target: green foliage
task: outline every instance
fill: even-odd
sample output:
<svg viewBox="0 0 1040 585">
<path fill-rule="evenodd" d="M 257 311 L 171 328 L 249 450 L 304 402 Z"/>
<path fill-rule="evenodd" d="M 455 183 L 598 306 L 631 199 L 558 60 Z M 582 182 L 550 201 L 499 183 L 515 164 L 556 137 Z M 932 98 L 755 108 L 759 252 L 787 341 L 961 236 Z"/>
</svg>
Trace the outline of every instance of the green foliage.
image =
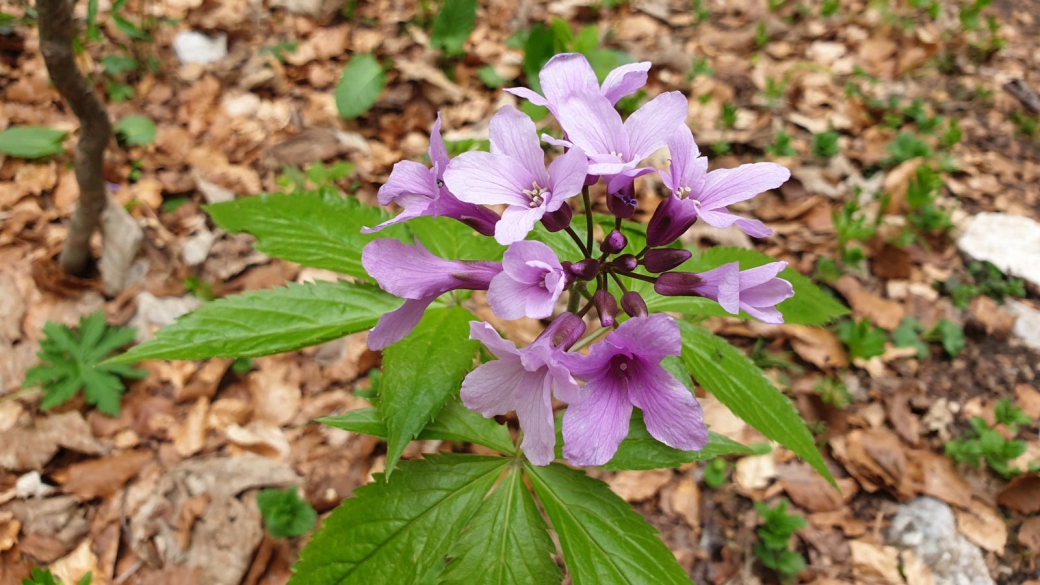
<svg viewBox="0 0 1040 585">
<path fill-rule="evenodd" d="M 548 533 L 548 527 L 531 493 L 525 485 L 521 468 L 512 465 L 505 477 L 475 513 L 462 535 L 448 553 L 452 559 L 441 577 L 441 583 L 464 585 L 478 583 L 560 583 L 563 574 L 552 558 L 556 548 Z"/>
<path fill-rule="evenodd" d="M 117 54 L 104 55 L 100 60 L 100 64 L 108 75 L 119 76 L 137 70 L 138 65 L 137 60 L 130 56 Z"/>
<path fill-rule="evenodd" d="M 972 299 L 981 295 L 989 296 L 995 300 L 1002 303 L 1006 296 L 1025 297 L 1026 293 L 1024 280 L 1004 275 L 999 268 L 987 261 L 972 261 L 967 265 L 966 270 L 973 283 L 963 282 L 957 277 L 953 276 L 948 279 L 939 287 L 941 291 L 950 296 L 954 305 L 962 309 L 967 309 Z"/>
<path fill-rule="evenodd" d="M 783 97 L 787 86 L 787 81 L 770 78 L 766 78 L 766 86 L 763 92 L 765 97 L 771 106 L 776 106 Z"/>
<path fill-rule="evenodd" d="M 839 152 L 838 140 L 841 135 L 835 130 L 830 130 L 825 132 L 814 134 L 811 147 L 814 156 L 821 159 L 826 159 L 837 155 Z"/>
<path fill-rule="evenodd" d="M 725 483 L 730 465 L 723 458 L 717 458 L 712 460 L 705 466 L 703 474 L 703 479 L 706 485 L 712 489 L 716 489 Z"/>
<path fill-rule="evenodd" d="M 435 18 L 430 38 L 430 47 L 442 49 L 447 56 L 455 57 L 463 55 L 465 43 L 474 29 L 476 18 L 477 0 L 445 0 Z"/>
<path fill-rule="evenodd" d="M 105 80 L 106 91 L 111 102 L 115 103 L 119 103 L 130 100 L 134 97 L 134 90 L 131 85 L 111 80 Z"/>
<path fill-rule="evenodd" d="M 1024 113 L 1016 109 L 1009 114 L 1011 121 L 1015 124 L 1017 132 L 1031 138 L 1037 137 L 1040 126 L 1040 117 Z"/>
<path fill-rule="evenodd" d="M 775 157 L 783 157 L 794 156 L 798 154 L 791 144 L 791 137 L 785 130 L 781 129 L 775 136 L 773 144 L 766 146 L 765 152 Z"/>
<path fill-rule="evenodd" d="M 470 227 L 450 218 L 435 218 L 427 216 L 409 220 L 407 227 L 410 233 L 416 238 L 432 253 L 442 258 L 465 260 L 500 260 L 506 248 L 481 236 Z"/>
<path fill-rule="evenodd" d="M 371 286 L 339 281 L 308 284 L 290 283 L 285 287 L 249 292 L 212 301 L 159 331 L 154 338 L 111 360 L 115 363 L 129 363 L 147 359 L 206 359 L 212 357 L 255 357 L 294 350 L 321 343 L 373 327 L 380 316 L 399 307 L 401 300 Z"/>
<path fill-rule="evenodd" d="M 716 142 L 710 145 L 710 147 L 714 156 L 719 157 L 724 156 L 730 154 L 732 150 L 732 145 L 728 142 L 722 141 L 720 142 Z"/>
<path fill-rule="evenodd" d="M 924 332 L 924 328 L 916 319 L 911 316 L 905 316 L 893 332 L 892 337 L 894 345 L 899 348 L 909 347 L 913 347 L 917 349 L 917 355 L 918 359 L 925 359 L 929 354 L 929 349 L 927 344 L 920 339 L 920 335 Z"/>
<path fill-rule="evenodd" d="M 707 20 L 710 18 L 710 11 L 705 5 L 705 0 L 692 0 L 691 10 L 696 24 L 698 24 Z"/>
<path fill-rule="evenodd" d="M 335 183 L 351 175 L 355 169 L 354 165 L 346 161 L 339 161 L 327 166 L 321 160 L 309 166 L 305 171 L 292 166 L 284 166 L 282 173 L 276 179 L 276 183 L 282 188 L 292 193 L 300 194 L 316 190 L 319 194 L 332 195 L 337 193 Z"/>
<path fill-rule="evenodd" d="M 493 67 L 489 65 L 486 65 L 477 71 L 477 78 L 487 87 L 490 89 L 498 89 L 506 85 L 507 81 L 497 74 Z"/>
<path fill-rule="evenodd" d="M 41 569 L 35 566 L 31 572 L 30 578 L 21 579 L 21 585 L 62 585 L 62 581 L 54 577 L 49 569 Z M 88 571 L 77 583 L 77 585 L 91 585 L 92 579 L 92 573 Z"/>
<path fill-rule="evenodd" d="M 971 2 L 959 5 L 959 19 L 964 30 L 969 31 L 977 30 L 979 27 L 979 18 L 981 11 L 992 3 L 992 0 L 975 0 Z"/>
<path fill-rule="evenodd" d="M 337 585 L 383 583 L 412 583 L 438 565 L 449 552 L 509 463 L 510 459 L 456 454 L 427 455 L 425 459 L 402 462 L 392 483 L 384 474 L 376 474 L 374 482 L 356 489 L 353 498 L 346 499 L 322 524 L 300 556 L 290 580 L 291 585 Z"/>
<path fill-rule="evenodd" d="M 125 389 L 121 378 L 138 379 L 145 377 L 147 372 L 123 364 L 101 363 L 111 354 L 134 340 L 136 330 L 129 328 L 108 326 L 103 312 L 99 311 L 86 316 L 81 317 L 77 331 L 55 322 L 47 322 L 43 329 L 45 336 L 40 342 L 41 349 L 37 355 L 42 362 L 27 371 L 22 387 L 41 385 L 44 391 L 44 397 L 40 408 L 49 409 L 71 400 L 82 389 L 87 403 L 96 406 L 99 411 L 110 416 L 118 416 L 120 407 L 120 397 Z"/>
<path fill-rule="evenodd" d="M 788 323 L 806 325 L 822 325 L 848 313 L 847 309 L 821 290 L 810 280 L 789 266 L 778 275 L 792 284 L 795 295 L 776 306 Z M 697 254 L 678 269 L 685 271 L 703 272 L 734 261 L 738 262 L 742 270 L 753 268 L 776 260 L 758 251 L 732 247 L 715 246 Z M 694 297 L 668 297 L 644 294 L 648 308 L 653 311 L 667 311 L 683 313 L 690 315 L 721 316 L 729 315 L 718 304 L 710 300 Z M 740 316 L 748 318 L 743 311 Z M 634 287 L 639 290 L 640 283 Z"/>
<path fill-rule="evenodd" d="M 948 356 L 952 358 L 957 356 L 963 348 L 965 344 L 965 340 L 962 328 L 949 320 L 943 318 L 937 323 L 935 327 L 924 335 L 923 339 L 927 341 L 937 341 L 941 343 Z"/>
<path fill-rule="evenodd" d="M 833 480 L 803 420 L 788 398 L 773 386 L 750 360 L 725 340 L 700 327 L 680 322 L 683 343 L 682 360 L 697 382 L 739 417 L 770 439 L 779 442 L 806 461 L 832 484 Z"/>
<path fill-rule="evenodd" d="M 114 129 L 117 136 L 121 138 L 124 143 L 130 146 L 145 146 L 150 144 L 155 140 L 157 132 L 155 124 L 148 117 L 137 115 L 132 115 L 122 119 L 115 125 Z"/>
<path fill-rule="evenodd" d="M 313 529 L 317 520 L 317 513 L 309 502 L 300 498 L 296 486 L 285 489 L 276 489 L 270 488 L 262 490 L 256 495 L 256 502 L 263 518 L 266 530 L 273 538 L 292 538 L 304 535 Z"/>
<path fill-rule="evenodd" d="M 522 66 L 528 86 L 535 91 L 541 91 L 538 73 L 551 57 L 558 53 L 575 52 L 583 54 L 587 59 L 601 82 L 611 70 L 623 64 L 632 62 L 632 58 L 623 52 L 599 48 L 599 36 L 597 26 L 593 24 L 587 25 L 575 36 L 568 21 L 555 17 L 549 27 L 539 24 L 517 34 L 512 44 L 524 49 L 524 57 Z"/>
<path fill-rule="evenodd" d="M 775 571 L 783 583 L 793 583 L 799 572 L 805 568 L 805 562 L 802 556 L 789 548 L 789 541 L 796 531 L 807 526 L 803 515 L 787 514 L 787 499 L 780 502 L 775 508 L 771 508 L 763 502 L 755 502 L 755 508 L 763 519 L 763 524 L 756 531 L 760 540 L 754 547 L 755 554 L 765 566 Z"/>
<path fill-rule="evenodd" d="M 622 115 L 628 116 L 635 112 L 643 103 L 647 96 L 646 92 L 640 89 L 635 94 L 623 97 L 619 100 L 615 106 Z"/>
<path fill-rule="evenodd" d="M 756 366 L 762 369 L 774 368 L 799 374 L 803 373 L 803 368 L 792 361 L 793 352 L 770 352 L 765 349 L 765 338 L 758 338 L 753 346 L 750 358 Z"/>
<path fill-rule="evenodd" d="M 851 404 L 852 400 L 852 395 L 848 390 L 846 384 L 840 380 L 835 378 L 826 377 L 818 380 L 814 386 L 814 390 L 820 397 L 821 401 L 837 408 L 844 408 Z"/>
<path fill-rule="evenodd" d="M 490 152 L 490 141 L 486 140 L 471 138 L 454 141 L 444 141 L 449 157 L 454 157 L 462 153 L 472 151 L 479 151 Z M 548 114 L 548 108 L 539 108 L 543 110 Z M 524 102 L 526 105 L 530 102 Z"/>
<path fill-rule="evenodd" d="M 907 132 L 900 132 L 893 141 L 886 146 L 886 150 L 890 155 L 882 161 L 883 166 L 888 167 L 893 167 L 911 159 L 921 157 L 928 157 L 932 155 L 932 149 L 927 143 L 921 140 L 911 133 Z"/>
<path fill-rule="evenodd" d="M 863 241 L 874 237 L 877 231 L 877 222 L 867 222 L 866 217 L 861 213 L 858 202 L 854 199 L 849 201 L 837 211 L 832 211 L 832 222 L 834 226 L 841 264 L 855 266 L 865 258 L 865 254 L 860 246 L 852 247 L 848 245 L 854 241 Z"/>
<path fill-rule="evenodd" d="M 1017 434 L 1019 430 L 1019 425 L 1031 425 L 1033 421 L 1020 407 L 1014 406 L 1009 398 L 1001 398 L 996 401 L 994 408 L 994 416 L 997 423 L 1002 424 L 1008 428 L 1012 433 Z"/>
<path fill-rule="evenodd" d="M 820 11 L 821 16 L 828 17 L 832 16 L 837 13 L 840 8 L 840 0 L 823 0 Z"/>
<path fill-rule="evenodd" d="M 874 327 L 867 318 L 857 321 L 851 319 L 839 323 L 837 330 L 837 336 L 847 347 L 851 356 L 866 359 L 882 355 L 884 351 L 884 345 L 887 339 L 883 330 Z"/>
<path fill-rule="evenodd" d="M 939 232 L 946 233 L 952 226 L 952 212 L 939 207 L 937 203 L 943 183 L 942 179 L 929 165 L 921 165 L 916 170 L 915 175 L 908 184 L 906 195 L 906 201 L 910 212 L 907 217 L 908 223 L 919 232 L 924 234 Z"/>
<path fill-rule="evenodd" d="M 990 428 L 982 417 L 975 416 L 970 420 L 970 427 L 960 439 L 948 441 L 945 446 L 945 454 L 959 463 L 965 463 L 978 468 L 984 459 L 990 469 L 1007 479 L 1021 472 L 1017 467 L 1011 467 L 1010 462 L 1025 453 L 1027 446 L 1024 441 L 1015 439 L 1005 439 L 997 430 Z M 1008 407 L 1001 415 L 1006 418 L 1012 416 L 1017 420 L 1021 420 Z"/>
<path fill-rule="evenodd" d="M 17 158 L 36 159 L 63 153 L 64 151 L 62 144 L 67 132 L 40 126 L 11 126 L 0 132 L 0 153 Z"/>
<path fill-rule="evenodd" d="M 637 410 L 631 419 L 628 436 L 621 443 L 615 456 L 603 467 L 609 470 L 641 470 L 674 468 L 690 462 L 708 460 L 726 455 L 749 455 L 754 453 L 752 449 L 718 434 L 712 432 L 707 445 L 700 451 L 683 451 L 671 448 L 653 438 L 646 429 L 641 412 Z"/>
<path fill-rule="evenodd" d="M 379 411 L 386 422 L 388 433 L 387 461 L 386 465 L 388 477 L 408 443 L 416 437 L 459 388 L 459 384 L 472 365 L 480 343 L 469 339 L 469 323 L 474 317 L 470 312 L 460 307 L 427 310 L 423 318 L 410 335 L 384 350 L 384 375 L 380 384 Z"/>
<path fill-rule="evenodd" d="M 947 128 L 940 137 L 939 143 L 942 148 L 949 149 L 960 142 L 963 137 L 963 132 L 959 125 L 959 121 L 955 118 L 949 118 Z"/>
<path fill-rule="evenodd" d="M 755 48 L 761 48 L 768 44 L 770 37 L 764 22 L 760 22 L 756 27 L 755 36 Z"/>
<path fill-rule="evenodd" d="M 386 83 L 386 76 L 378 60 L 372 54 L 357 54 L 351 57 L 343 71 L 341 78 L 335 90 L 335 101 L 339 115 L 347 120 L 356 118 L 367 112 L 375 103 L 384 90 Z"/>
<path fill-rule="evenodd" d="M 258 54 L 270 54 L 280 63 L 284 64 L 286 61 L 286 55 L 295 53 L 299 45 L 296 41 L 280 41 L 274 44 L 262 46 Z"/>
<path fill-rule="evenodd" d="M 687 74 L 687 79 L 691 81 L 698 76 L 702 75 L 709 76 L 714 75 L 714 70 L 711 66 L 710 63 L 706 57 L 701 57 L 694 60 L 693 61 L 690 69 Z"/>
<path fill-rule="evenodd" d="M 689 585 L 689 578 L 650 525 L 603 482 L 590 478 L 582 471 L 555 464 L 543 467 L 525 466 L 528 478 L 558 537 L 572 581 L 576 585 L 630 585 L 635 583 L 674 584 Z"/>
</svg>

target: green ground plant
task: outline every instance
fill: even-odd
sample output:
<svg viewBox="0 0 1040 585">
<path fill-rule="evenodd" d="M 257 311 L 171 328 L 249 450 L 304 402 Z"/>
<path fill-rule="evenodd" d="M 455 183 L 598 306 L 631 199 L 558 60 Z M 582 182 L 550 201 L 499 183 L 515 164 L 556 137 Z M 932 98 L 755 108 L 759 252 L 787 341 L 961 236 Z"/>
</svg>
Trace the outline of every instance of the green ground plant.
<svg viewBox="0 0 1040 585">
<path fill-rule="evenodd" d="M 793 583 L 799 573 L 805 568 L 806 564 L 803 556 L 790 548 L 790 540 L 796 531 L 806 526 L 805 518 L 800 515 L 787 513 L 788 502 L 785 498 L 776 507 L 769 507 L 765 502 L 755 502 L 755 509 L 762 516 L 763 522 L 756 532 L 759 538 L 753 549 L 755 554 L 766 567 L 774 571 L 783 583 Z"/>
</svg>

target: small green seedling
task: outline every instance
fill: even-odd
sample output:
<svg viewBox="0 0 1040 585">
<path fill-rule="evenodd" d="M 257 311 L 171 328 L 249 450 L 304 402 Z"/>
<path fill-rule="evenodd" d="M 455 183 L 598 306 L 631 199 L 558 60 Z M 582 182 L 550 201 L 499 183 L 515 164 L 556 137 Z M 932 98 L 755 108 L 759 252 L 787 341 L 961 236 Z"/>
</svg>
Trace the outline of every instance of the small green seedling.
<svg viewBox="0 0 1040 585">
<path fill-rule="evenodd" d="M 820 159 L 828 159 L 839 154 L 838 140 L 841 135 L 835 130 L 828 131 L 819 133 L 813 135 L 812 144 L 811 148 L 814 156 Z"/>
<path fill-rule="evenodd" d="M 785 130 L 781 129 L 776 134 L 773 144 L 765 148 L 766 153 L 776 157 L 788 157 L 797 155 L 798 153 L 791 144 L 791 137 Z"/>
<path fill-rule="evenodd" d="M 814 391 L 819 395 L 822 402 L 840 409 L 844 408 L 851 404 L 853 398 L 845 383 L 838 379 L 828 377 L 819 379 L 814 386 Z"/>
<path fill-rule="evenodd" d="M 296 487 L 292 487 L 283 490 L 275 489 L 264 489 L 257 494 L 256 501 L 262 515 L 267 532 L 274 538 L 292 538 L 304 535 L 313 530 L 317 519 L 316 511 L 307 501 L 300 498 Z"/>
<path fill-rule="evenodd" d="M 942 178 L 930 166 L 922 165 L 916 169 L 915 177 L 910 180 L 906 193 L 906 200 L 909 211 L 907 218 L 908 224 L 920 233 L 944 233 L 952 227 L 952 212 L 938 206 L 937 202 L 943 186 Z"/>
<path fill-rule="evenodd" d="M 877 231 L 876 222 L 868 222 L 865 216 L 860 211 L 859 203 L 855 200 L 849 200 L 840 210 L 832 211 L 832 220 L 835 230 L 840 260 L 843 265 L 857 266 L 865 257 L 862 247 L 857 246 L 853 247 L 848 245 L 854 241 L 864 241 L 874 237 Z"/>
<path fill-rule="evenodd" d="M 997 423 L 1002 424 L 1011 432 L 1017 435 L 1020 425 L 1030 426 L 1034 421 L 1019 407 L 1013 405 L 1010 399 L 1006 398 L 1001 398 L 994 404 L 994 416 Z"/>
<path fill-rule="evenodd" d="M 805 517 L 795 514 L 787 514 L 788 501 L 784 499 L 774 509 L 762 502 L 755 502 L 755 508 L 763 519 L 763 524 L 756 530 L 760 540 L 754 546 L 754 552 L 764 565 L 777 573 L 783 583 L 793 583 L 798 575 L 806 566 L 804 559 L 800 554 L 790 549 L 789 542 L 796 531 L 806 526 Z"/>
<path fill-rule="evenodd" d="M 82 389 L 87 403 L 96 406 L 99 411 L 110 416 L 118 416 L 120 408 L 120 398 L 125 389 L 122 379 L 142 379 L 148 373 L 125 364 L 102 363 L 114 352 L 132 342 L 135 337 L 135 328 L 107 326 L 103 312 L 99 311 L 81 318 L 78 329 L 74 331 L 62 324 L 47 322 L 43 329 L 45 336 L 40 342 L 41 350 L 37 354 L 41 363 L 27 371 L 23 387 L 42 386 L 44 393 L 41 409 L 50 409 L 69 401 Z"/>
<path fill-rule="evenodd" d="M 714 458 L 705 467 L 703 475 L 703 479 L 706 485 L 712 489 L 716 489 L 725 483 L 730 466 L 726 460 L 721 458 Z"/>
<path fill-rule="evenodd" d="M 913 317 L 909 316 L 905 316 L 892 334 L 894 346 L 899 348 L 914 347 L 917 351 L 917 359 L 925 359 L 929 354 L 929 349 L 928 344 L 921 340 L 921 335 L 924 331 L 923 326 Z"/>
<path fill-rule="evenodd" d="M 923 339 L 930 342 L 940 342 L 949 357 L 952 358 L 957 356 L 963 348 L 965 344 L 965 339 L 962 328 L 954 323 L 944 318 L 939 321 L 934 328 L 924 334 Z"/>
<path fill-rule="evenodd" d="M 42 569 L 34 567 L 31 572 L 30 578 L 25 578 L 21 580 L 21 585 L 63 585 L 62 581 L 54 577 L 49 569 Z M 92 573 L 88 571 L 77 583 L 77 585 L 90 585 L 92 581 Z"/>
<path fill-rule="evenodd" d="M 971 419 L 970 428 L 961 439 L 948 441 L 945 446 L 945 454 L 959 463 L 965 463 L 978 468 L 984 459 L 990 469 L 1006 479 L 1013 477 L 1022 472 L 1016 467 L 1011 467 L 1010 462 L 1025 453 L 1027 447 L 1024 441 L 1016 439 L 1006 439 L 997 431 L 989 427 L 983 418 L 976 416 Z M 1004 409 L 1002 416 L 1017 427 L 1019 421 L 1030 420 L 1026 416 L 1015 413 L 1009 403 Z"/>
<path fill-rule="evenodd" d="M 858 321 L 852 320 L 843 321 L 838 325 L 837 332 L 838 337 L 846 346 L 851 356 L 861 358 L 866 360 L 883 354 L 886 337 L 885 333 L 882 329 L 874 327 L 867 318 Z"/>
<path fill-rule="evenodd" d="M 989 296 L 1001 304 L 1007 296 L 1022 298 L 1026 295 L 1024 280 L 1004 275 L 999 268 L 987 261 L 980 262 L 972 261 L 965 268 L 973 282 L 963 282 L 957 276 L 952 276 L 937 287 L 940 291 L 950 296 L 954 305 L 962 309 L 967 309 L 972 299 L 982 295 Z"/>
<path fill-rule="evenodd" d="M 721 120 L 723 128 L 728 129 L 733 128 L 737 121 L 737 107 L 731 103 L 727 102 L 722 105 Z"/>
<path fill-rule="evenodd" d="M 886 146 L 886 150 L 890 156 L 882 161 L 883 166 L 888 167 L 894 167 L 906 161 L 920 157 L 928 157 L 932 155 L 932 149 L 927 143 L 921 140 L 911 133 L 907 132 L 902 132 L 897 135 L 895 139 Z"/>
</svg>

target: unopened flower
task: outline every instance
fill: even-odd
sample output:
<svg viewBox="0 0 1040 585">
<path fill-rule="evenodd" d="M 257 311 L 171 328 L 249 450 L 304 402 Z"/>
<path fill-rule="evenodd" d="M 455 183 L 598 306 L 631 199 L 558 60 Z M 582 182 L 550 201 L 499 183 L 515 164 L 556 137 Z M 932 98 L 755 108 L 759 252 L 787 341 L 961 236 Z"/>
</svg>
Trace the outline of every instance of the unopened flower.
<svg viewBox="0 0 1040 585">
<path fill-rule="evenodd" d="M 545 97 L 527 88 L 506 88 L 505 91 L 529 101 L 534 105 L 546 107 L 557 118 L 558 105 L 572 93 L 596 93 L 602 95 L 613 105 L 622 98 L 635 92 L 646 84 L 651 62 L 642 62 L 623 65 L 609 72 L 602 85 L 599 84 L 595 73 L 585 56 L 580 53 L 564 53 L 553 56 L 539 72 L 539 81 Z"/>
<path fill-rule="evenodd" d="M 750 199 L 761 193 L 778 187 L 790 178 L 789 170 L 778 164 L 769 162 L 745 164 L 733 169 L 718 169 L 707 173 L 708 162 L 706 157 L 701 156 L 690 129 L 684 125 L 674 133 L 668 142 L 671 159 L 670 171 L 658 171 L 670 195 L 660 204 L 647 226 L 647 241 L 649 246 L 663 246 L 675 241 L 699 218 L 713 227 L 724 229 L 736 224 L 741 230 L 753 237 L 765 237 L 773 233 L 761 221 L 741 218 L 729 212 L 727 205 Z"/>
<path fill-rule="evenodd" d="M 601 465 L 609 461 L 628 432 L 633 406 L 641 408 L 648 432 L 656 439 L 673 448 L 685 450 L 699 450 L 707 444 L 708 436 L 701 409 L 691 392 L 659 364 L 665 356 L 681 354 L 680 328 L 670 316 L 657 314 L 647 317 L 631 318 L 608 335 L 605 340 L 592 346 L 588 355 L 568 354 L 566 363 L 572 375 L 586 382 L 579 402 L 570 404 L 563 418 L 564 457 L 574 465 Z"/>
<path fill-rule="evenodd" d="M 417 162 L 404 160 L 395 164 L 389 177 L 377 193 L 378 202 L 384 206 L 394 202 L 404 210 L 399 215 L 373 228 L 362 228 L 362 233 L 375 233 L 389 226 L 422 216 L 448 217 L 461 221 L 483 235 L 493 235 L 498 215 L 486 208 L 459 200 L 445 187 L 443 176 L 449 163 L 449 158 L 440 132 L 441 119 L 439 113 L 431 131 L 428 153 L 433 165 L 430 169 Z"/>
<path fill-rule="evenodd" d="M 495 229 L 495 238 L 499 243 L 507 245 L 524 239 L 543 215 L 557 211 L 570 198 L 580 193 L 587 173 L 588 164 L 585 156 L 580 150 L 573 148 L 553 161 L 546 172 L 543 154 L 532 119 L 510 106 L 504 106 L 490 121 L 491 152 L 466 152 L 453 159 L 445 173 L 445 181 L 450 191 L 462 201 L 474 204 L 508 204 Z"/>
<path fill-rule="evenodd" d="M 400 308 L 382 316 L 368 338 L 369 349 L 377 350 L 403 339 L 420 321 L 426 308 L 440 295 L 455 289 L 486 290 L 494 277 L 502 271 L 502 266 L 498 262 L 445 260 L 430 253 L 417 241 L 414 247 L 393 239 L 384 238 L 371 241 L 362 251 L 362 264 L 366 271 L 384 291 L 407 300 Z"/>
<path fill-rule="evenodd" d="M 558 399 L 566 401 L 576 400 L 579 392 L 577 383 L 560 361 L 564 351 L 579 339 L 586 329 L 582 320 L 571 313 L 563 313 L 533 343 L 518 350 L 512 342 L 501 338 L 489 324 L 472 321 L 470 338 L 481 341 L 498 359 L 481 365 L 464 378 L 461 389 L 461 398 L 464 405 L 486 417 L 504 414 L 515 410 L 524 438 L 521 446 L 528 459 L 535 465 L 548 465 L 555 457 L 555 434 L 551 398 L 554 393 Z"/>
<path fill-rule="evenodd" d="M 715 300 L 729 313 L 737 315 L 741 309 L 751 316 L 765 323 L 774 324 L 783 324 L 783 316 L 776 308 L 777 304 L 794 295 L 793 287 L 789 282 L 776 276 L 787 266 L 786 262 L 781 261 L 746 270 L 740 271 L 738 262 L 728 263 L 706 272 L 695 274 L 701 282 L 691 287 L 693 292 L 684 294 L 694 294 Z"/>
<path fill-rule="evenodd" d="M 543 243 L 535 241 L 518 241 L 510 245 L 503 255 L 502 272 L 492 279 L 487 294 L 488 303 L 495 314 L 502 319 L 518 319 L 524 316 L 537 319 L 549 318 L 567 283 L 566 275 L 553 250 Z"/>
</svg>

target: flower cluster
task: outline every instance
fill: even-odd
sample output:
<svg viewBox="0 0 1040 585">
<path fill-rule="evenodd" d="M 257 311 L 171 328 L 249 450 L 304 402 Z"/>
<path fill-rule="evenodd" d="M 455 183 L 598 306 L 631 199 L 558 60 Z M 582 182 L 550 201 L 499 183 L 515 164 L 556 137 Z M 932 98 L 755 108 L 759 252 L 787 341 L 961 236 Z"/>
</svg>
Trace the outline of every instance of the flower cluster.
<svg viewBox="0 0 1040 585">
<path fill-rule="evenodd" d="M 640 293 L 623 285 L 631 280 L 652 283 L 655 294 L 670 296 L 697 296 L 714 300 L 731 315 L 743 312 L 766 323 L 783 323 L 776 305 L 794 294 L 791 284 L 777 276 L 787 266 L 782 261 L 741 271 L 736 262 L 701 273 L 676 271 L 693 254 L 673 243 L 699 219 L 717 228 L 737 227 L 754 238 L 772 234 L 761 222 L 735 216 L 726 207 L 782 185 L 791 173 L 775 163 L 757 163 L 710 171 L 685 122 L 689 103 L 679 91 L 661 93 L 623 120 L 613 104 L 645 85 L 650 62 L 615 68 L 600 85 L 588 61 L 580 54 L 560 54 L 551 59 L 539 75 L 544 96 L 522 87 L 506 91 L 549 109 L 564 133 L 564 139 L 540 136 L 532 119 L 511 106 L 504 106 L 490 121 L 490 152 L 466 152 L 450 160 L 440 134 L 440 117 L 432 129 L 429 153 L 432 169 L 411 161 L 399 161 L 377 196 L 383 205 L 393 202 L 404 211 L 366 233 L 419 216 L 450 217 L 507 246 L 501 262 L 440 259 L 417 243 L 413 246 L 391 239 L 376 239 L 363 250 L 363 266 L 385 291 L 405 299 L 404 306 L 383 316 L 369 336 L 369 346 L 377 350 L 404 338 L 420 320 L 427 306 L 440 295 L 456 289 L 486 290 L 490 309 L 501 319 L 553 319 L 537 339 L 522 349 L 503 339 L 488 323 L 471 322 L 471 338 L 482 342 L 497 359 L 476 367 L 462 382 L 461 397 L 467 407 L 487 417 L 515 411 L 523 434 L 522 448 L 530 462 L 541 466 L 554 460 L 555 440 L 552 397 L 569 404 L 563 419 L 564 457 L 575 465 L 599 465 L 609 461 L 628 432 L 633 406 L 641 410 L 649 434 L 675 449 L 698 450 L 709 440 L 700 407 L 691 392 L 660 364 L 665 357 L 679 355 L 682 344 L 678 325 L 668 314 L 650 314 Z M 621 226 L 636 210 L 634 179 L 657 171 L 668 192 L 646 227 L 646 247 L 631 251 Z M 595 246 L 589 187 L 603 180 L 609 209 L 615 225 Z M 548 232 L 566 232 L 583 256 L 561 260 L 546 243 L 526 239 L 540 221 Z M 667 171 L 639 165 L 653 152 L 667 145 L 672 159 Z M 584 204 L 586 238 L 574 230 L 571 199 L 581 194 Z M 541 141 L 565 150 L 547 166 Z M 600 328 L 586 336 L 586 316 L 594 307 Z M 567 311 L 555 310 L 565 292 L 568 300 Z M 573 350 L 601 337 L 586 353 Z"/>
</svg>

